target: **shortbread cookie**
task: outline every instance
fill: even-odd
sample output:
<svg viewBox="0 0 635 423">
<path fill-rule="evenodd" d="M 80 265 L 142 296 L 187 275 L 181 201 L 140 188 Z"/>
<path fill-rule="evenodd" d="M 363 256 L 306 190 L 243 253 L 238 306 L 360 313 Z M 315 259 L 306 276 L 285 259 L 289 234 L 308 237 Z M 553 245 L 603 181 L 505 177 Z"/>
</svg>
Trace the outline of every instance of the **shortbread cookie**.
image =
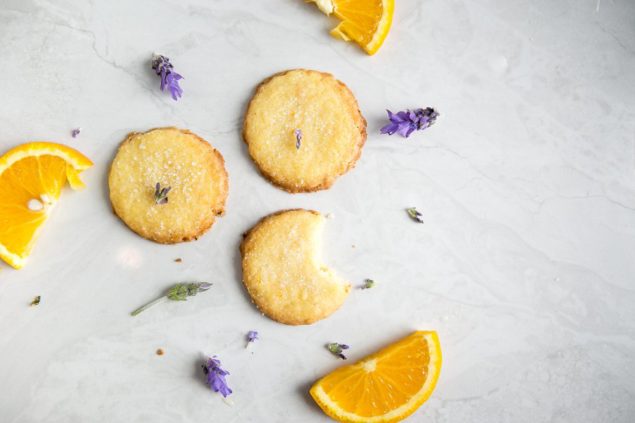
<svg viewBox="0 0 635 423">
<path fill-rule="evenodd" d="M 170 127 L 154 129 L 144 133 L 131 133 L 120 146 L 111 166 L 109 177 L 110 198 L 114 211 L 128 227 L 141 236 L 159 243 L 174 243 L 196 239 L 212 226 L 216 217 L 223 214 L 228 190 L 228 178 L 222 155 L 207 142 L 189 131 Z"/>
<path fill-rule="evenodd" d="M 281 323 L 292 325 L 310 324 L 327 317 L 338 309 L 349 294 L 351 285 L 336 275 L 321 262 L 322 232 L 325 218 L 319 213 L 311 210 L 296 209 L 283 211 L 267 216 L 247 233 L 241 245 L 243 276 L 243 282 L 254 303 L 265 315 Z"/>
<path fill-rule="evenodd" d="M 298 69 L 276 74 L 260 84 L 249 104 L 244 121 L 243 136 L 251 156 L 263 175 L 274 184 L 289 192 L 310 192 L 329 188 L 337 178 L 353 167 L 360 156 L 366 137 L 366 122 L 359 109 L 355 98 L 347 86 L 329 74 L 310 70 Z"/>
</svg>

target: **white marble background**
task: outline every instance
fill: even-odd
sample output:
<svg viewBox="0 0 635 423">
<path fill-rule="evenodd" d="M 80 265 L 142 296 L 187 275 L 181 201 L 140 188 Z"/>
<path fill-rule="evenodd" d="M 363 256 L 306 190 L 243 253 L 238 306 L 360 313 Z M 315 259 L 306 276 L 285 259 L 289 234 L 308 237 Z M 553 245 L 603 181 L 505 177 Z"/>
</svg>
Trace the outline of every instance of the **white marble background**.
<svg viewBox="0 0 635 423">
<path fill-rule="evenodd" d="M 398 0 L 393 30 L 379 54 L 368 58 L 354 46 L 332 39 L 326 32 L 333 23 L 300 0 L 138 0 L 132 1 L 0 0 L 0 150 L 31 140 L 55 140 L 76 147 L 93 159 L 96 166 L 85 173 L 88 190 L 64 193 L 26 268 L 17 272 L 2 264 L 0 272 L 0 422 L 321 422 L 327 420 L 306 394 L 315 379 L 342 364 L 322 348 L 330 340 L 349 343 L 354 360 L 416 328 L 439 331 L 445 362 L 435 394 L 410 420 L 425 422 L 635 422 L 635 3 L 631 0 Z M 327 192 L 291 196 L 269 185 L 253 168 L 240 137 L 242 112 L 255 84 L 275 71 L 302 66 L 332 72 L 352 88 L 369 123 L 369 139 L 356 169 L 343 177 Z M 206 138 L 225 155 L 231 186 L 227 214 L 198 242 L 163 247 L 135 236 L 110 212 L 105 175 L 117 145 L 128 132 L 166 125 L 186 127 Z M 285 327 L 259 315 L 241 287 L 237 247 L 242 233 L 263 215 L 287 207 L 308 207 L 335 214 L 326 227 L 326 262 L 357 285 L 366 277 L 377 280 L 376 289 L 353 292 L 339 313 L 311 327 Z M 443 114 L 435 127 L 406 139 L 378 135 L 387 108 L 396 109 L 433 105 Z M 127 313 L 176 281 L 193 279 L 213 281 L 212 290 L 183 304 L 164 304 L 133 319 Z M 168 55 L 184 78 L 184 98 L 177 103 L 161 92 L 147 62 L 153 50 Z M 204 385 L 199 365 L 201 354 L 217 354 L 231 373 L 232 407 Z M 409 221 L 402 208 L 415 205 L 425 214 L 424 226 Z M 244 334 L 253 328 L 261 333 L 261 341 L 245 351 Z M 27 306 L 35 294 L 43 296 L 39 307 Z M 83 128 L 77 139 L 70 138 L 71 128 Z"/>
</svg>

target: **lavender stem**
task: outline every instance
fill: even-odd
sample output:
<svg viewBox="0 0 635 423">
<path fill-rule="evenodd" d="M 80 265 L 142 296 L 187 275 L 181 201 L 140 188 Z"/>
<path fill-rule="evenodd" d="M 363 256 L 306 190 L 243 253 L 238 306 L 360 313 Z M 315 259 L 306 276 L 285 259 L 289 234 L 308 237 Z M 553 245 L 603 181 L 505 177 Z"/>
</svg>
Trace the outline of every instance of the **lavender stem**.
<svg viewBox="0 0 635 423">
<path fill-rule="evenodd" d="M 163 296 L 155 300 L 140 307 L 132 312 L 131 311 L 131 316 L 135 316 L 142 312 L 143 311 L 157 304 L 166 300 L 168 296 Z"/>
</svg>

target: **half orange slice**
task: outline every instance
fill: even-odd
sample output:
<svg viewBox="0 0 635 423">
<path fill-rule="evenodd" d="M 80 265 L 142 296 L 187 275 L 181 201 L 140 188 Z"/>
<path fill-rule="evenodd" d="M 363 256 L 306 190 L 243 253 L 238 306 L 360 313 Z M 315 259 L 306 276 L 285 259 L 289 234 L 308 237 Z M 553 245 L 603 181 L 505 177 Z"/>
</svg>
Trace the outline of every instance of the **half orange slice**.
<svg viewBox="0 0 635 423">
<path fill-rule="evenodd" d="M 46 220 L 52 207 L 58 201 L 62 189 L 66 182 L 75 190 L 85 187 L 78 175 L 84 170 L 92 166 L 92 162 L 78 151 L 64 145 L 48 142 L 33 142 L 18 146 L 0 157 L 0 258 L 16 269 L 22 268 L 32 249 L 40 227 Z"/>
<path fill-rule="evenodd" d="M 371 423 L 399 422 L 415 412 L 429 397 L 434 389 L 440 373 L 442 359 L 439 341 L 436 332 L 426 331 L 417 331 L 380 351 L 365 358 L 357 363 L 339 368 L 314 384 L 310 391 L 311 396 L 328 416 L 340 422 Z"/>
</svg>

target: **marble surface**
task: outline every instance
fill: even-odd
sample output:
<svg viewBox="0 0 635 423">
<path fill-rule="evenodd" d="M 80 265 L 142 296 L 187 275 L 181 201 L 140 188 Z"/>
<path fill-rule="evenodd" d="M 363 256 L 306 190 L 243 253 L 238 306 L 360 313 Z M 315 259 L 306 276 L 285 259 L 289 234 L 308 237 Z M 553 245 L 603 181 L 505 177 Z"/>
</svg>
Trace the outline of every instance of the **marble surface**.
<svg viewBox="0 0 635 423">
<path fill-rule="evenodd" d="M 355 360 L 414 329 L 437 329 L 443 345 L 444 365 L 437 389 L 411 422 L 633 422 L 635 415 L 635 3 L 630 0 L 398 0 L 393 28 L 382 50 L 373 58 L 327 35 L 332 22 L 301 0 L 138 0 L 134 1 L 0 0 L 1 90 L 0 115 L 2 151 L 28 140 L 55 140 L 78 148 L 96 162 L 84 176 L 89 188 L 82 192 L 66 191 L 46 226 L 27 267 L 18 272 L 2 264 L 0 278 L 0 422 L 320 422 L 328 420 L 306 395 L 311 382 L 341 364 L 322 347 L 327 341 L 350 343 L 350 358 Z M 255 85 L 275 71 L 302 66 L 332 72 L 353 90 L 368 121 L 369 137 L 359 164 L 326 192 L 292 196 L 271 186 L 255 171 L 240 137 L 242 113 Z M 224 155 L 231 181 L 227 213 L 200 241 L 170 246 L 156 245 L 133 234 L 110 212 L 105 175 L 117 145 L 128 132 L 166 125 L 188 128 L 211 141 Z M 238 244 L 244 231 L 265 214 L 289 207 L 307 207 L 334 214 L 326 227 L 324 256 L 328 264 L 357 285 L 369 277 L 378 282 L 371 291 L 354 290 L 339 312 L 311 327 L 286 327 L 261 316 L 250 303 L 240 283 Z M 388 109 L 418 106 L 436 106 L 442 115 L 435 127 L 406 139 L 378 135 Z M 131 319 L 129 312 L 176 281 L 193 279 L 214 282 L 212 290 L 183 304 L 164 304 Z M 176 103 L 160 90 L 147 62 L 153 50 L 168 55 L 184 78 L 184 98 Z M 217 354 L 231 373 L 232 405 L 204 386 L 199 365 L 202 354 Z M 415 205 L 424 213 L 425 225 L 411 223 L 402 209 Z M 260 331 L 262 340 L 246 351 L 243 337 L 251 328 Z M 43 298 L 38 308 L 27 306 L 36 294 Z M 83 129 L 75 140 L 69 134 L 75 126 Z"/>
</svg>

